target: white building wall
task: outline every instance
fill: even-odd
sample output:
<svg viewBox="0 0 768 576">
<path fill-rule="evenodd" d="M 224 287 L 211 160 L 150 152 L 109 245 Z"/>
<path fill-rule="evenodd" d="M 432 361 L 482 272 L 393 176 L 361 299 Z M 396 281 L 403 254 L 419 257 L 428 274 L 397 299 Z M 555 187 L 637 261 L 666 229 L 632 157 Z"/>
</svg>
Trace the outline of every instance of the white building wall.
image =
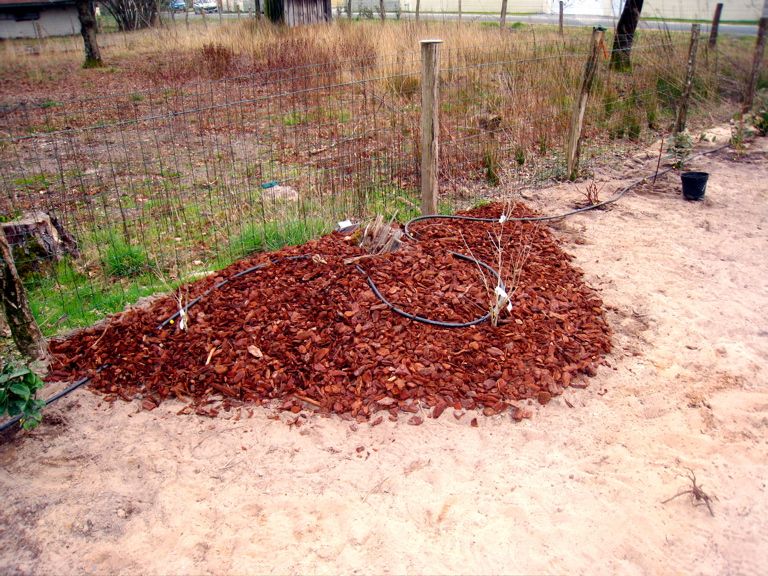
<svg viewBox="0 0 768 576">
<path fill-rule="evenodd" d="M 717 2 L 716 0 L 645 0 L 642 16 L 649 17 L 711 20 L 713 16 Z M 744 20 L 751 21 L 759 19 L 762 11 L 763 0 L 721 0 L 724 5 L 722 16 L 722 20 Z"/>
<path fill-rule="evenodd" d="M 500 13 L 501 7 L 501 0 L 462 0 L 462 12 L 467 13 Z M 543 13 L 546 0 L 508 0 L 507 10 L 509 14 L 518 13 Z M 458 12 L 458 0 L 421 0 L 420 9 L 423 12 Z M 402 10 L 415 11 L 416 0 L 401 0 Z"/>
<path fill-rule="evenodd" d="M 0 14 L 0 38 L 42 38 L 52 36 L 66 36 L 80 33 L 80 26 L 76 9 L 73 5 L 63 7 L 39 9 L 39 19 L 35 20 L 16 21 L 13 16 L 6 13 Z M 30 12 L 37 11 L 29 8 Z"/>
<path fill-rule="evenodd" d="M 641 16 L 648 18 L 706 20 L 711 20 L 718 0 L 645 0 Z M 565 0 L 565 14 L 574 15 L 589 15 L 619 18 L 626 0 Z M 720 0 L 724 4 L 722 20 L 742 20 L 753 21 L 760 18 L 763 0 Z M 553 14 L 557 14 L 559 10 L 558 0 L 544 0 L 544 11 Z M 494 0 L 476 0 L 485 4 L 490 4 Z"/>
</svg>

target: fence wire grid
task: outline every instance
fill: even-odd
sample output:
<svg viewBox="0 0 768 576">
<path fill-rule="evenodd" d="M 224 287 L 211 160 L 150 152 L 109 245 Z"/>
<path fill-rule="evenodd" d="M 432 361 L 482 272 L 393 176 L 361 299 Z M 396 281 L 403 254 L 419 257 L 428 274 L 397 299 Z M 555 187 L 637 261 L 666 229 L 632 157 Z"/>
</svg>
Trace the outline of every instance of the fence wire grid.
<svg viewBox="0 0 768 576">
<path fill-rule="evenodd" d="M 37 211 L 49 214 L 76 240 L 78 250 L 58 261 L 45 261 L 29 246 L 15 248 L 16 264 L 24 276 L 37 319 L 47 334 L 89 324 L 145 295 L 172 289 L 254 252 L 295 244 L 331 230 L 337 220 L 382 214 L 403 220 L 419 214 L 419 173 L 420 56 L 417 50 L 386 60 L 363 57 L 334 66 L 306 66 L 164 88 L 61 102 L 17 103 L 0 108 L 0 214 L 6 222 Z M 516 185 L 565 176 L 564 143 L 590 44 L 586 38 L 548 46 L 528 44 L 507 52 L 470 53 L 446 46 L 441 50 L 440 91 L 440 210 L 448 212 L 470 205 L 478 199 L 473 183 Z M 682 94 L 689 43 L 687 35 L 643 34 L 633 49 L 631 72 L 613 72 L 608 65 L 609 49 L 604 50 L 586 115 L 582 164 L 586 171 L 607 148 L 648 142 L 669 128 Z M 738 56 L 709 52 L 702 45 L 694 86 L 691 121 L 706 120 L 729 103 L 742 78 Z"/>
</svg>

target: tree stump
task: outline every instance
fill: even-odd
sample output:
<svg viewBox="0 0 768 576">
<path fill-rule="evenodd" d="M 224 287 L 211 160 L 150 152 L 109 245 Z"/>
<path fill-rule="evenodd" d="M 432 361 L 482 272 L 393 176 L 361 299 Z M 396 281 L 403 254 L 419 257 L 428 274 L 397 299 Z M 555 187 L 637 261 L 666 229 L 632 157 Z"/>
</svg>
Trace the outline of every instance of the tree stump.
<svg viewBox="0 0 768 576">
<path fill-rule="evenodd" d="M 20 277 L 16 269 L 9 244 L 4 233 L 0 230 L 0 298 L 5 317 L 11 330 L 11 334 L 20 352 L 25 356 L 33 360 L 43 359 L 47 358 L 47 344 L 31 312 L 24 287 Z"/>
<path fill-rule="evenodd" d="M 42 263 L 56 261 L 60 261 L 65 254 L 78 257 L 79 253 L 75 239 L 63 227 L 56 218 L 50 216 L 44 212 L 35 212 L 27 214 L 20 219 L 4 223 L 0 225 L 11 251 L 18 273 L 22 276 L 30 273 L 39 271 Z"/>
</svg>

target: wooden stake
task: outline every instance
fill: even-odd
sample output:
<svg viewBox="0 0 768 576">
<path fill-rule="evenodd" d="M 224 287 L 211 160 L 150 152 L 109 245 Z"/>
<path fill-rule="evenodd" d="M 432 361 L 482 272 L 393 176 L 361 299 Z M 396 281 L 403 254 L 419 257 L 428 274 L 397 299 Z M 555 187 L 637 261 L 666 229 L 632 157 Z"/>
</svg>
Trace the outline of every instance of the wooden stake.
<svg viewBox="0 0 768 576">
<path fill-rule="evenodd" d="M 710 32 L 709 42 L 708 46 L 710 50 L 714 50 L 716 48 L 719 29 L 719 25 L 721 17 L 723 7 L 723 3 L 718 3 L 715 10 Z"/>
<path fill-rule="evenodd" d="M 500 21 L 500 31 L 504 29 L 506 25 L 507 10 L 508 0 L 502 0 L 501 6 Z"/>
<path fill-rule="evenodd" d="M 589 96 L 597 69 L 597 64 L 601 45 L 603 41 L 605 29 L 596 26 L 593 30 L 591 41 L 591 48 L 582 79 L 578 96 L 575 102 L 570 127 L 566 153 L 568 178 L 574 181 L 578 175 L 578 167 L 580 150 L 581 132 L 584 117 Z"/>
<path fill-rule="evenodd" d="M 421 116 L 421 210 L 423 215 L 437 214 L 438 208 L 438 152 L 439 120 L 438 116 L 439 104 L 439 48 L 442 41 L 434 39 L 421 41 L 421 54 L 422 66 L 421 81 L 422 87 Z"/>
<path fill-rule="evenodd" d="M 564 17 L 564 2 L 565 1 L 561 0 L 559 2 L 559 32 L 560 36 L 564 35 L 563 23 Z"/>
<path fill-rule="evenodd" d="M 0 229 L 0 296 L 6 319 L 11 330 L 12 337 L 19 351 L 25 356 L 33 360 L 41 360 L 47 358 L 47 344 L 36 322 L 29 306 L 25 289 L 16 269 L 11 250 L 4 232 Z"/>
<path fill-rule="evenodd" d="M 749 112 L 753 106 L 757 82 L 759 76 L 766 43 L 766 33 L 768 29 L 768 0 L 764 0 L 763 12 L 758 27 L 758 32 L 751 72 L 744 96 L 744 101 L 743 112 Z"/>
<path fill-rule="evenodd" d="M 691 36 L 686 73 L 683 92 L 679 106 L 673 134 L 677 134 L 684 131 L 686 127 L 687 115 L 695 72 L 699 38 L 700 34 L 700 24 L 693 24 L 691 28 Z"/>
</svg>

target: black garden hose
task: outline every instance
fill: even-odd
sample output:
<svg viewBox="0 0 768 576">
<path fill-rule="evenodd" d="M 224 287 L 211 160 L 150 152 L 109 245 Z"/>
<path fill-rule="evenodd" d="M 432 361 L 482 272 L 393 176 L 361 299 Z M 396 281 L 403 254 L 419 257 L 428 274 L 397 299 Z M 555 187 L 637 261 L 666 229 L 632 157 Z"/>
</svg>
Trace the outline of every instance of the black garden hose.
<svg viewBox="0 0 768 576">
<path fill-rule="evenodd" d="M 480 318 L 467 322 L 449 322 L 436 320 L 411 314 L 400 309 L 388 301 L 380 292 L 372 279 L 363 268 L 356 264 L 357 270 L 364 275 L 370 288 L 380 301 L 386 305 L 394 312 L 402 316 L 412 320 L 443 328 L 464 328 L 473 326 L 487 321 L 491 315 L 490 311 Z M 487 264 L 471 257 L 461 254 L 453 252 L 448 252 L 455 258 L 475 263 L 492 273 L 497 278 L 497 284 L 502 290 L 507 291 L 499 273 Z"/>
<path fill-rule="evenodd" d="M 90 381 L 91 377 L 87 376 L 80 379 L 61 391 L 46 399 L 45 406 L 49 405 L 55 401 L 65 396 Z M 0 424 L 0 434 L 24 418 L 24 414 L 19 414 L 8 420 Z M 96 370 L 96 374 L 99 373 L 110 365 L 106 364 L 101 366 Z"/>
</svg>

